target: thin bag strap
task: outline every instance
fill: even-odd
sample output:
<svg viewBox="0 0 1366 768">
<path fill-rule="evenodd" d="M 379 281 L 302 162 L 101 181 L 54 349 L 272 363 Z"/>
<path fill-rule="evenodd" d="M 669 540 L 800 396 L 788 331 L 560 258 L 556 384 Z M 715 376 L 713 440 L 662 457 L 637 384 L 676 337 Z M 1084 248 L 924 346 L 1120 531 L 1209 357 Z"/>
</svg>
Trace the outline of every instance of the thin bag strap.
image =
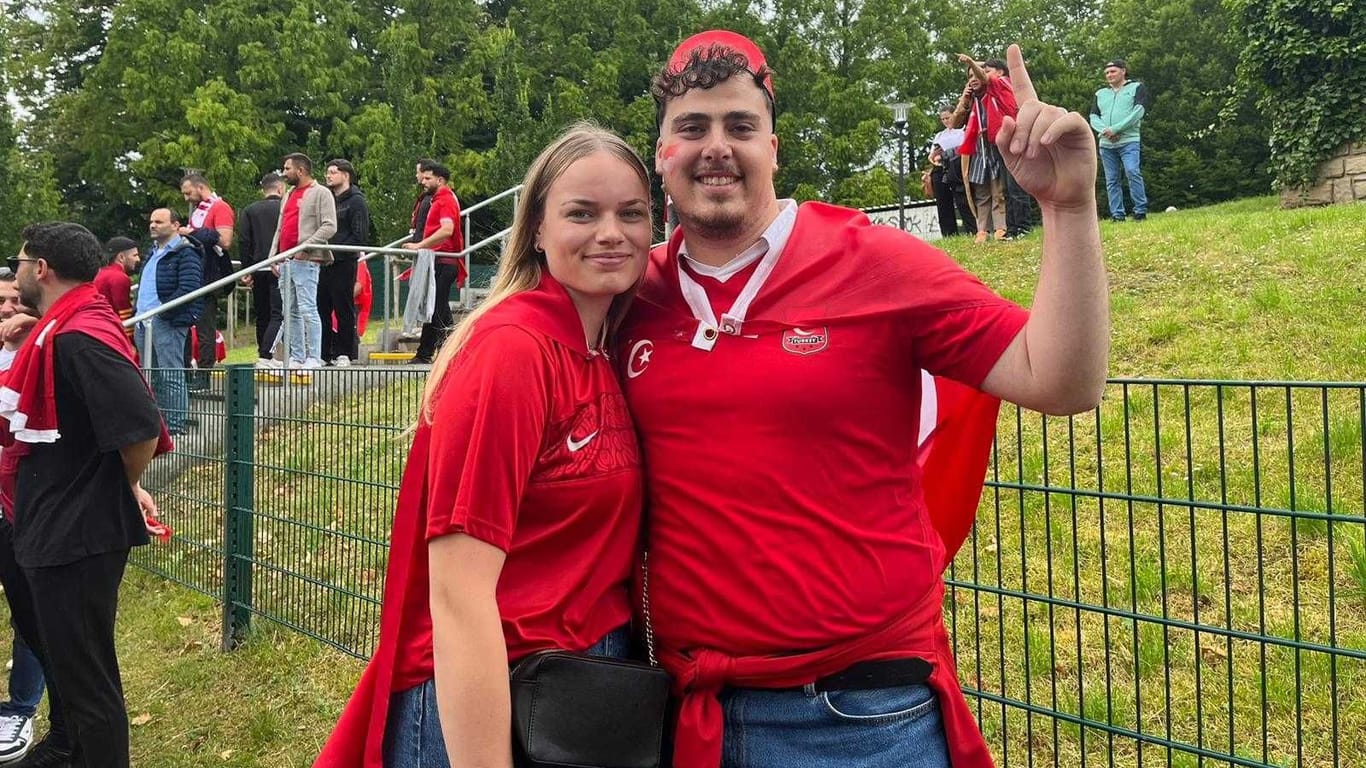
<svg viewBox="0 0 1366 768">
<path fill-rule="evenodd" d="M 642 604 L 644 623 L 644 633 L 646 645 L 648 663 L 653 667 L 658 667 L 650 608 L 649 585 L 648 550 L 642 550 Z"/>
</svg>

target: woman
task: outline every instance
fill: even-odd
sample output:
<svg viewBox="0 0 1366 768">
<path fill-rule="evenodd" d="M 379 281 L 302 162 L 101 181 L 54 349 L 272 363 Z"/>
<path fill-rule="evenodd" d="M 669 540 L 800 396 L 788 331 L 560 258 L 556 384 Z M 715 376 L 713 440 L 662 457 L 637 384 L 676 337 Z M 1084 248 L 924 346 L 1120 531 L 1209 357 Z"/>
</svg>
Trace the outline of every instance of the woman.
<svg viewBox="0 0 1366 768">
<path fill-rule="evenodd" d="M 450 336 L 435 360 L 399 493 L 377 650 L 315 767 L 512 766 L 508 663 L 550 647 L 623 657 L 630 611 L 627 586 L 637 555 L 642 483 L 636 438 L 614 371 L 603 350 L 642 276 L 652 235 L 647 170 L 622 139 L 594 127 L 576 126 L 547 148 L 531 167 L 492 293 Z"/>
</svg>

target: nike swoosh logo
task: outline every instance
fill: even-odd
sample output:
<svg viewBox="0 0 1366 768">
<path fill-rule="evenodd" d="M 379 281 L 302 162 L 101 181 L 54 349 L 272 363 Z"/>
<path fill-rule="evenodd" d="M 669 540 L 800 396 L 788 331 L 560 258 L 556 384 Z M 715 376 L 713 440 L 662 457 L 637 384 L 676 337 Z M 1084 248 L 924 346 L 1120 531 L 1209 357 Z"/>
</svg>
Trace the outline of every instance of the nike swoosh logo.
<svg viewBox="0 0 1366 768">
<path fill-rule="evenodd" d="M 566 438 L 566 445 L 570 452 L 577 452 L 583 448 L 597 436 L 598 431 L 594 431 L 580 440 L 575 440 L 571 435 Z"/>
</svg>

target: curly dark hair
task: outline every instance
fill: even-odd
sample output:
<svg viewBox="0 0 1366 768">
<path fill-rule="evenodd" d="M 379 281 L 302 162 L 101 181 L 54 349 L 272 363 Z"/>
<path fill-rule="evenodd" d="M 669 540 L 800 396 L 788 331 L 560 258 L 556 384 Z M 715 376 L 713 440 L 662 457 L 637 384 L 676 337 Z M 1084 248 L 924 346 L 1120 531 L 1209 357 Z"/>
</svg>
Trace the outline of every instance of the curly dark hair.
<svg viewBox="0 0 1366 768">
<path fill-rule="evenodd" d="M 656 128 L 661 127 L 667 103 L 695 88 L 710 89 L 724 82 L 733 76 L 742 74 L 752 79 L 754 83 L 765 95 L 771 121 L 776 127 L 776 111 L 774 101 L 764 82 L 774 74 L 768 66 L 762 66 L 756 71 L 751 71 L 746 56 L 724 45 L 715 44 L 707 48 L 697 48 L 691 52 L 686 64 L 682 68 L 675 70 L 666 65 L 652 80 L 651 93 L 656 103 Z"/>
</svg>

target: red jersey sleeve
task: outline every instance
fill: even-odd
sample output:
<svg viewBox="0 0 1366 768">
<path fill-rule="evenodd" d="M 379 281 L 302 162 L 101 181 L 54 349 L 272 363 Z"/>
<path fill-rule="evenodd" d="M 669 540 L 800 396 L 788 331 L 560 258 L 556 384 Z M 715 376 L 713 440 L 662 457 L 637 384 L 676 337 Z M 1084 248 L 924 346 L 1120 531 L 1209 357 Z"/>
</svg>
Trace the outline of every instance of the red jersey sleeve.
<svg viewBox="0 0 1366 768">
<path fill-rule="evenodd" d="M 1027 310 L 997 294 L 941 251 L 925 245 L 912 255 L 916 262 L 917 283 L 913 289 L 929 297 L 917 302 L 906 325 L 913 361 L 917 367 L 977 388 L 1028 319 Z"/>
<path fill-rule="evenodd" d="M 437 393 L 433 412 L 427 483 L 427 539 L 461 532 L 507 551 L 511 544 L 519 508 L 542 448 L 543 434 L 548 419 L 552 374 L 543 346 L 528 332 L 512 326 L 501 326 L 471 339 L 451 367 Z"/>
<path fill-rule="evenodd" d="M 221 228 L 232 228 L 235 223 L 235 215 L 233 210 L 227 202 L 220 199 L 212 205 L 206 215 L 204 227 L 216 229 Z"/>
</svg>

